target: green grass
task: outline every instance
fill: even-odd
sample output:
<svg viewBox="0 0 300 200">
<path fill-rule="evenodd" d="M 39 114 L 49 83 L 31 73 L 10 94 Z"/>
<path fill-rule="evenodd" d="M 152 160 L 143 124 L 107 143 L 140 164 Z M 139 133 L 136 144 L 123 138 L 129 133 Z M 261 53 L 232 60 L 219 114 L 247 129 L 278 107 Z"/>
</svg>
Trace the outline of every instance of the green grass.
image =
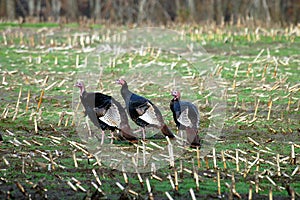
<svg viewBox="0 0 300 200">
<path fill-rule="evenodd" d="M 128 172 L 129 182 L 127 186 L 121 171 L 111 169 L 104 166 L 98 166 L 94 157 L 88 158 L 81 150 L 70 144 L 70 141 L 85 143 L 80 138 L 73 123 L 72 102 L 73 86 L 79 75 L 91 76 L 86 79 L 90 90 L 99 90 L 113 95 L 120 101 L 119 86 L 113 82 L 121 77 L 130 81 L 130 89 L 147 97 L 160 106 L 166 122 L 175 132 L 175 126 L 168 106 L 171 99 L 170 90 L 179 88 L 182 92 L 184 100 L 195 101 L 201 111 L 200 134 L 203 138 L 211 121 L 209 113 L 212 109 L 211 100 L 223 100 L 218 96 L 209 96 L 207 105 L 205 96 L 209 94 L 209 88 L 201 88 L 204 79 L 197 67 L 176 55 L 163 51 L 157 57 L 158 49 L 148 49 L 144 55 L 132 52 L 126 53 L 117 58 L 115 64 L 105 65 L 101 79 L 101 84 L 95 84 L 99 73 L 98 64 L 98 54 L 94 57 L 83 50 L 78 37 L 72 48 L 65 48 L 69 43 L 69 37 L 73 40 L 76 33 L 88 33 L 73 24 L 63 26 L 70 29 L 70 33 L 57 32 L 53 35 L 49 34 L 43 39 L 42 33 L 35 33 L 37 28 L 47 27 L 47 32 L 58 28 L 58 24 L 21 24 L 23 29 L 19 31 L 20 24 L 7 23 L 0 25 L 0 30 L 5 33 L 7 44 L 4 44 L 4 34 L 0 34 L 0 85 L 1 89 L 0 114 L 0 131 L 4 140 L 1 144 L 0 161 L 0 197 L 6 197 L 9 190 L 13 198 L 25 198 L 15 182 L 21 183 L 27 192 L 31 194 L 38 192 L 47 193 L 50 198 L 54 190 L 67 199 L 72 197 L 83 198 L 87 193 L 80 190 L 75 191 L 67 184 L 67 180 L 76 184 L 72 177 L 80 181 L 82 186 L 94 194 L 96 190 L 90 182 L 97 182 L 92 172 L 94 168 L 103 184 L 99 187 L 105 192 L 108 199 L 118 198 L 122 195 L 135 196 L 127 192 L 132 189 L 145 199 L 148 195 L 145 179 L 149 178 L 154 198 L 166 198 L 165 194 L 167 190 L 175 199 L 190 198 L 189 189 L 193 188 L 198 198 L 217 197 L 217 176 L 210 153 L 208 170 L 204 160 L 201 160 L 201 168 L 197 167 L 196 152 L 187 152 L 182 155 L 184 168 L 191 170 L 195 169 L 200 177 L 200 190 L 196 192 L 196 185 L 192 175 L 185 171 L 179 175 L 179 190 L 174 192 L 167 177 L 171 175 L 174 182 L 174 169 L 169 169 L 168 164 L 163 168 L 157 170 L 156 174 L 162 181 L 157 180 L 149 173 L 141 174 L 144 182 L 144 187 L 141 187 L 136 174 Z M 291 141 L 299 145 L 299 110 L 297 110 L 300 97 L 298 85 L 293 93 L 287 89 L 299 84 L 299 61 L 300 39 L 279 29 L 278 34 L 272 36 L 270 31 L 256 35 L 253 29 L 247 35 L 243 29 L 224 30 L 217 32 L 198 34 L 186 27 L 177 27 L 177 29 L 186 30 L 195 42 L 205 42 L 204 47 L 212 57 L 212 61 L 222 69 L 219 75 L 212 74 L 213 78 L 220 77 L 227 90 L 227 103 L 225 123 L 220 137 L 222 141 L 216 142 L 217 164 L 221 173 L 221 193 L 228 197 L 229 190 L 225 183 L 231 184 L 231 173 L 235 174 L 237 192 L 247 199 L 250 182 L 255 180 L 256 164 L 244 179 L 245 162 L 240 161 L 240 172 L 236 172 L 235 160 L 226 156 L 227 169 L 224 169 L 220 154 L 222 150 L 234 158 L 236 148 L 248 154 L 238 154 L 250 162 L 254 161 L 259 150 L 261 160 L 258 173 L 271 172 L 270 177 L 274 180 L 278 187 L 273 186 L 265 177 L 260 180 L 260 198 L 267 198 L 271 186 L 275 197 L 288 197 L 286 190 L 281 188 L 288 184 L 300 194 L 299 172 L 291 176 L 296 166 L 291 164 L 289 159 L 281 162 L 280 166 L 282 171 L 291 177 L 276 176 L 277 168 L 266 161 L 276 164 L 276 154 L 280 154 L 280 160 L 291 155 Z M 90 26 L 99 29 L 99 33 L 95 33 L 100 39 L 91 44 L 85 44 L 86 47 L 96 47 L 101 41 L 104 31 L 101 25 Z M 56 163 L 65 167 L 64 169 L 55 165 L 51 169 L 51 162 L 42 156 L 42 151 L 48 158 L 50 154 Z M 22 85 L 22 90 L 17 117 L 13 122 L 19 92 Z M 256 99 L 260 100 L 256 120 L 252 122 Z M 45 93 L 41 105 L 40 119 L 37 109 L 42 89 Z M 269 121 L 267 119 L 270 96 L 274 100 Z M 121 148 L 129 147 L 129 143 L 116 140 L 115 144 Z M 45 183 L 40 187 L 48 189 L 44 192 L 34 187 L 41 179 Z M 30 113 L 36 113 L 38 131 L 36 134 L 34 118 Z M 74 167 L 73 150 L 78 159 L 78 168 Z M 254 139 L 261 145 L 257 147 L 250 142 L 248 136 Z M 165 143 L 164 139 L 149 139 L 161 145 Z M 83 68 L 86 56 L 89 63 L 89 70 Z M 115 185 L 119 181 L 125 188 L 124 192 Z M 58 127 L 61 112 L 67 112 Z M 28 90 L 30 94 L 28 112 L 26 109 Z M 176 160 L 175 169 L 180 171 L 180 162 Z M 299 158 L 300 148 L 295 148 L 296 157 Z M 276 64 L 273 57 L 278 61 L 276 77 L 274 73 Z M 174 75 L 189 78 L 177 80 Z M 241 63 L 235 77 L 236 64 Z M 234 78 L 236 82 L 236 88 L 232 87 Z M 276 83 L 278 88 L 270 90 Z M 14 30 L 12 33 L 7 32 L 8 28 Z M 247 75 L 249 64 L 252 68 Z M 25 36 L 21 40 L 19 32 Z M 76 67 L 76 57 L 80 57 Z M 171 85 L 174 77 L 176 84 Z M 31 45 L 31 36 L 35 44 Z M 289 98 L 291 102 L 287 111 Z M 264 52 L 257 57 L 263 48 Z M 96 70 L 89 73 L 90 68 Z M 55 142 L 54 137 L 60 138 Z M 9 164 L 4 163 L 5 158 Z M 8 114 L 4 116 L 8 108 Z M 31 144 L 26 144 L 24 140 Z"/>
<path fill-rule="evenodd" d="M 15 28 L 23 27 L 26 28 L 44 28 L 42 27 L 53 28 L 58 27 L 60 26 L 56 23 L 33 23 L 35 24 L 29 23 L 20 24 L 18 23 L 1 23 L 0 28 L 1 29 L 5 29 L 14 27 Z"/>
</svg>

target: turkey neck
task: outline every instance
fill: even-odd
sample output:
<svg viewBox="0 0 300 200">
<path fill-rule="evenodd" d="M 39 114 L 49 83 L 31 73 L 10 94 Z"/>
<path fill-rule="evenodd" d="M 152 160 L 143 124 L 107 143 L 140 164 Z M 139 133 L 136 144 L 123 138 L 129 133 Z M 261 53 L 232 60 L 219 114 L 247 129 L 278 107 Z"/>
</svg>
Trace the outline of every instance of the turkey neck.
<svg viewBox="0 0 300 200">
<path fill-rule="evenodd" d="M 126 82 L 123 86 L 122 84 L 121 93 L 121 94 L 123 98 L 126 103 L 127 104 L 129 104 L 130 98 L 132 94 L 133 96 L 133 94 L 128 88 L 128 86 Z M 127 106 L 129 105 L 125 105 Z"/>
<path fill-rule="evenodd" d="M 179 99 L 175 97 L 171 100 L 172 101 L 170 102 L 174 104 L 179 103 Z"/>
<path fill-rule="evenodd" d="M 172 101 L 176 101 L 179 102 L 180 100 L 180 96 L 176 97 L 178 96 L 174 96 L 172 100 Z"/>
<path fill-rule="evenodd" d="M 82 83 L 82 87 L 80 87 L 80 95 L 82 98 L 85 92 L 86 92 L 85 87 Z"/>
</svg>

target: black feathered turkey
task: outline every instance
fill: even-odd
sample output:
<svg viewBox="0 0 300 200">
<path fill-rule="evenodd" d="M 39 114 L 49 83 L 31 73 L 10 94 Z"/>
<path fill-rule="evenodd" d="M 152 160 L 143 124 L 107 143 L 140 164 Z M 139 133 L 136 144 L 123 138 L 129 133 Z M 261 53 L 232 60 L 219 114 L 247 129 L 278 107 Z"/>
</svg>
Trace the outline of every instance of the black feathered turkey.
<svg viewBox="0 0 300 200">
<path fill-rule="evenodd" d="M 145 127 L 147 126 L 159 128 L 164 135 L 170 137 L 168 138 L 173 138 L 175 137 L 168 127 L 164 122 L 162 115 L 159 109 L 149 100 L 143 97 L 133 93 L 128 89 L 128 86 L 126 81 L 122 79 L 120 79 L 116 82 L 121 85 L 122 85 L 121 92 L 121 94 L 126 104 L 126 107 L 131 119 L 139 126 L 141 126 L 143 130 L 143 138 L 145 141 Z"/>
<path fill-rule="evenodd" d="M 132 131 L 128 123 L 128 118 L 124 108 L 122 107 L 120 103 L 110 96 L 97 92 L 86 92 L 84 84 L 82 81 L 78 81 L 75 85 L 76 87 L 80 88 L 80 98 L 83 105 L 85 109 L 85 115 L 87 115 L 96 127 L 101 128 L 102 132 L 102 136 L 101 145 L 104 141 L 104 130 L 110 130 L 112 135 L 112 142 L 113 140 L 113 131 L 119 130 L 124 138 L 131 141 L 138 140 L 132 133 Z"/>
<path fill-rule="evenodd" d="M 185 101 L 181 101 L 180 98 L 181 96 L 179 91 L 174 91 L 170 94 L 174 97 L 173 98 L 170 103 L 170 108 L 173 114 L 173 117 L 175 122 L 178 129 L 179 130 L 185 130 L 187 135 L 187 140 L 190 145 L 195 146 L 200 146 L 200 139 L 198 133 L 198 132 L 200 117 L 198 110 L 196 106 L 190 102 Z"/>
</svg>

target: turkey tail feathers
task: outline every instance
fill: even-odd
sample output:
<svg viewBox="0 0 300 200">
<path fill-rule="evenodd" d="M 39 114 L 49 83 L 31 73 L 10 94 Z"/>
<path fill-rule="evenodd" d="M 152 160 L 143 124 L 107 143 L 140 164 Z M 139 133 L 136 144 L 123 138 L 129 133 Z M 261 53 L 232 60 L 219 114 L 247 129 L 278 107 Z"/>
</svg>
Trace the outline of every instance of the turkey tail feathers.
<svg viewBox="0 0 300 200">
<path fill-rule="evenodd" d="M 187 128 L 189 127 L 186 128 L 187 142 L 192 146 L 201 146 L 200 142 L 200 138 L 198 134 L 198 130 L 194 128 Z"/>
<path fill-rule="evenodd" d="M 126 140 L 133 141 L 138 140 L 138 138 L 132 133 L 132 129 L 127 125 L 123 125 L 125 126 L 122 126 L 120 130 L 122 135 Z"/>
<path fill-rule="evenodd" d="M 166 124 L 163 124 L 161 128 L 162 133 L 166 136 L 168 136 L 170 138 L 174 138 L 175 136 L 171 131 Z"/>
</svg>

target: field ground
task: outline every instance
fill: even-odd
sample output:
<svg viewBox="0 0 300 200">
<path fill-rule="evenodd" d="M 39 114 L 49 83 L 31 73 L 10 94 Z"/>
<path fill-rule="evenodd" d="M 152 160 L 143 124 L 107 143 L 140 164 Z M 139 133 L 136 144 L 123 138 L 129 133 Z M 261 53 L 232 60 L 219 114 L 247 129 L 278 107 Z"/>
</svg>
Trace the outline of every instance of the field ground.
<svg viewBox="0 0 300 200">
<path fill-rule="evenodd" d="M 62 28 L 52 24 L 26 25 L 19 27 L 12 24 L 0 24 L 0 92 L 0 176 L 0 199 L 152 199 L 167 199 L 169 194 L 173 199 L 191 199 L 193 194 L 198 199 L 229 199 L 248 198 L 252 193 L 252 199 L 268 199 L 271 195 L 275 199 L 300 199 L 300 115 L 300 32 L 299 27 L 291 27 L 284 29 L 269 29 L 259 28 L 252 30 L 245 28 L 229 27 L 221 28 L 206 26 L 178 26 L 173 28 L 188 35 L 193 41 L 199 43 L 206 49 L 215 65 L 214 70 L 210 76 L 221 79 L 226 92 L 222 98 L 227 103 L 225 121 L 222 133 L 218 136 L 214 155 L 212 150 L 202 160 L 201 151 L 188 148 L 175 163 L 174 168 L 167 165 L 163 168 L 140 174 L 124 172 L 107 167 L 97 161 L 94 156 L 87 152 L 85 142 L 81 140 L 76 130 L 76 120 L 73 116 L 72 101 L 74 91 L 78 94 L 73 87 L 87 55 L 91 49 L 99 44 L 106 37 L 122 28 L 93 27 L 89 29 L 82 29 L 73 25 Z M 175 61 L 172 57 L 157 58 L 148 52 L 141 56 L 129 54 L 117 59 L 114 65 L 105 67 L 104 76 L 99 87 L 102 91 L 114 94 L 109 89 L 111 82 L 120 76 L 126 76 L 127 66 L 132 65 L 133 69 L 140 63 L 150 63 L 169 66 Z M 200 90 L 198 77 L 184 67 L 184 63 L 177 62 L 178 68 L 184 76 L 190 76 L 192 96 L 188 97 L 199 105 L 201 114 L 200 133 L 203 138 L 213 116 L 209 115 L 212 108 L 207 92 Z M 155 84 L 146 84 L 136 89 L 156 102 L 170 102 L 170 97 L 168 93 L 170 88 L 166 88 L 166 93 L 155 88 Z M 166 121 L 175 132 L 175 127 L 166 104 L 163 113 Z M 133 147 L 127 141 L 115 141 L 122 148 Z M 166 140 L 153 137 L 148 140 L 163 145 Z M 152 194 L 147 190 L 147 180 L 149 180 Z M 132 77 L 137 78 L 133 72 Z"/>
</svg>

